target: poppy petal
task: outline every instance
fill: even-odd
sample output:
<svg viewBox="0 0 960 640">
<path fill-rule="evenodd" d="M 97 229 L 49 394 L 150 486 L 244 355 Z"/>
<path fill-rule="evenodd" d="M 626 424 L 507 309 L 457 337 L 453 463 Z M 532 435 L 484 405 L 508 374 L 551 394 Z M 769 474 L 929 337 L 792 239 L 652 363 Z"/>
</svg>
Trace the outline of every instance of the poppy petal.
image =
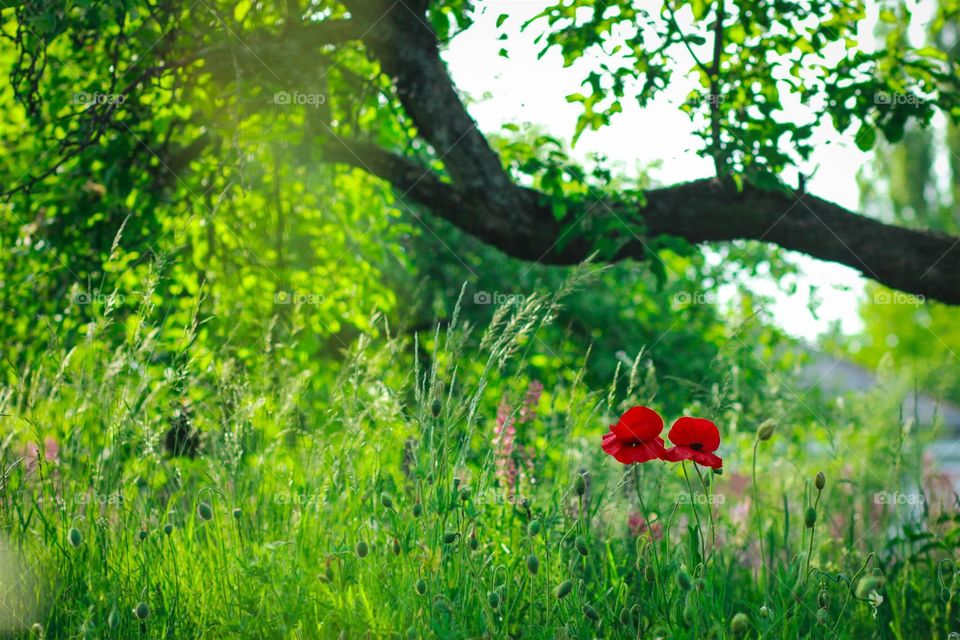
<svg viewBox="0 0 960 640">
<path fill-rule="evenodd" d="M 695 452 L 693 459 L 699 465 L 717 469 L 721 468 L 723 463 L 721 458 L 710 452 Z"/>
<path fill-rule="evenodd" d="M 713 422 L 707 419 L 691 417 L 682 417 L 675 422 L 669 432 L 669 438 L 675 445 L 686 446 L 697 443 L 701 445 L 698 451 L 713 452 L 720 446 L 720 437 L 719 430 Z"/>
<path fill-rule="evenodd" d="M 664 450 L 664 440 L 658 436 L 652 440 L 636 444 L 626 445 L 611 431 L 602 437 L 602 449 L 622 464 L 640 463 L 661 458 Z"/>
<path fill-rule="evenodd" d="M 662 432 L 664 425 L 662 417 L 656 411 L 644 406 L 636 406 L 623 413 L 616 425 L 611 425 L 611 431 L 624 440 L 651 440 Z"/>
</svg>

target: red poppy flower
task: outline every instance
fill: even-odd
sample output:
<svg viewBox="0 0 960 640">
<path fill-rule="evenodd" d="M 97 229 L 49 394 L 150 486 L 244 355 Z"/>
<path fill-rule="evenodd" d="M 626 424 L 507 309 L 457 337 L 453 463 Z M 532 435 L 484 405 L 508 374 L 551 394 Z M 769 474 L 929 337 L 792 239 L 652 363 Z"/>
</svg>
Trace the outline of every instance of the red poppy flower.
<svg viewBox="0 0 960 640">
<path fill-rule="evenodd" d="M 602 449 L 622 464 L 640 463 L 659 458 L 664 454 L 664 439 L 658 435 L 662 432 L 664 424 L 662 418 L 653 410 L 643 406 L 637 406 L 630 409 L 622 415 L 616 425 L 610 425 L 610 432 L 604 435 L 602 441 Z"/>
<path fill-rule="evenodd" d="M 714 468 L 722 468 L 722 459 L 713 453 L 720 446 L 720 436 L 718 428 L 712 421 L 706 419 L 690 417 L 682 417 L 675 422 L 671 428 L 668 435 L 670 440 L 675 446 L 665 451 L 663 459 L 673 462 L 685 460 L 692 460 L 698 464 Z"/>
</svg>

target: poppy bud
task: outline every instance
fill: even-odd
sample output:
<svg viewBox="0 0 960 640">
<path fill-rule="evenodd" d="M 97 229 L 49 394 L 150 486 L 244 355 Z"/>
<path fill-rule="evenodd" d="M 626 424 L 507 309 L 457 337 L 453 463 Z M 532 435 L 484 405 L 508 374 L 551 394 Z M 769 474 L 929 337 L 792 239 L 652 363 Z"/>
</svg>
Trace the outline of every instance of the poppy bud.
<svg viewBox="0 0 960 640">
<path fill-rule="evenodd" d="M 380 501 L 383 507 L 387 509 L 392 509 L 394 504 L 392 499 L 390 495 L 386 493 L 380 493 Z"/>
<path fill-rule="evenodd" d="M 527 556 L 526 562 L 529 572 L 533 575 L 537 575 L 539 568 L 539 560 L 535 554 L 531 554 Z"/>
<path fill-rule="evenodd" d="M 763 618 L 768 618 L 770 614 L 770 609 L 764 603 L 759 610 L 759 615 Z"/>
<path fill-rule="evenodd" d="M 571 593 L 573 584 L 571 580 L 566 580 L 559 585 L 556 589 L 556 595 L 557 599 L 562 599 Z"/>
<path fill-rule="evenodd" d="M 71 528 L 68 532 L 68 540 L 71 546 L 78 548 L 82 545 L 83 541 L 83 536 L 81 532 L 76 528 Z"/>
<path fill-rule="evenodd" d="M 713 468 L 712 471 L 714 475 L 718 475 L 719 476 L 723 475 L 723 469 L 721 468 Z"/>
<path fill-rule="evenodd" d="M 31 627 L 31 634 L 39 638 L 44 638 L 44 628 L 42 624 L 38 623 L 34 623 Z"/>
<path fill-rule="evenodd" d="M 408 640 L 416 640 L 417 636 L 417 631 L 415 626 L 411 625 L 406 632 L 406 636 Z"/>
<path fill-rule="evenodd" d="M 828 613 L 826 609 L 818 609 L 816 613 L 816 619 L 818 624 L 825 625 L 829 622 L 829 617 Z"/>
<path fill-rule="evenodd" d="M 471 493 L 470 487 L 465 487 L 460 490 L 459 495 L 460 500 L 465 502 L 465 501 L 469 500 Z"/>
<path fill-rule="evenodd" d="M 425 581 L 421 578 L 416 581 L 415 586 L 416 593 L 422 596 L 426 593 L 427 585 Z"/>
<path fill-rule="evenodd" d="M 582 607 L 582 611 L 585 616 L 589 619 L 593 621 L 597 621 L 601 618 L 598 613 L 592 606 L 588 604 L 584 604 Z"/>
<path fill-rule="evenodd" d="M 109 614 L 107 620 L 107 624 L 110 629 L 115 629 L 119 626 L 120 622 L 120 616 L 119 611 L 114 607 Z"/>
<path fill-rule="evenodd" d="M 412 511 L 414 517 L 418 518 L 422 515 L 423 511 L 423 506 L 418 500 L 414 505 Z"/>
<path fill-rule="evenodd" d="M 633 622 L 632 617 L 630 610 L 626 607 L 621 609 L 619 616 L 619 620 L 622 626 L 628 628 L 633 626 Z"/>
<path fill-rule="evenodd" d="M 198 505 L 197 510 L 198 515 L 202 520 L 207 521 L 211 520 L 213 516 L 213 512 L 211 507 L 208 503 L 204 502 L 200 502 Z"/>
<path fill-rule="evenodd" d="M 454 490 L 458 489 L 461 483 L 461 479 L 459 477 L 455 477 L 453 480 Z"/>
<path fill-rule="evenodd" d="M 171 523 L 166 523 L 163 527 L 163 533 L 168 536 L 171 535 L 174 529 L 174 525 Z"/>
<path fill-rule="evenodd" d="M 426 477 L 426 480 L 429 485 L 433 485 L 435 480 L 434 475 L 433 473 L 429 473 Z"/>
<path fill-rule="evenodd" d="M 521 504 L 522 508 L 528 511 L 530 507 L 530 503 L 529 499 L 526 498 L 522 499 Z"/>
<path fill-rule="evenodd" d="M 535 537 L 539 534 L 541 530 L 541 526 L 539 520 L 532 520 L 528 525 L 527 529 L 528 533 L 531 537 Z"/>
<path fill-rule="evenodd" d="M 586 481 L 584 476 L 585 475 L 581 473 L 576 476 L 574 483 L 574 489 L 575 493 L 579 496 L 583 496 L 586 491 Z"/>
<path fill-rule="evenodd" d="M 493 609 L 498 609 L 500 602 L 500 596 L 496 591 L 492 591 L 488 593 L 487 599 L 489 606 Z"/>
<path fill-rule="evenodd" d="M 950 589 L 944 587 L 941 590 L 940 596 L 942 601 L 946 603 L 950 601 L 952 597 L 952 593 Z"/>
<path fill-rule="evenodd" d="M 818 491 L 822 491 L 825 486 L 825 476 L 823 472 L 817 472 L 815 479 L 815 485 Z"/>
<path fill-rule="evenodd" d="M 138 540 L 141 542 L 145 541 L 148 536 L 148 532 L 145 530 L 140 530 L 137 535 L 138 535 Z"/>
<path fill-rule="evenodd" d="M 136 606 L 133 611 L 136 617 L 140 620 L 144 620 L 148 618 L 150 614 L 149 606 L 145 602 L 141 601 Z"/>
<path fill-rule="evenodd" d="M 468 544 L 471 550 L 475 551 L 479 548 L 479 544 L 475 534 L 471 534 L 469 539 Z"/>
<path fill-rule="evenodd" d="M 855 593 L 858 598 L 865 599 L 871 591 L 876 591 L 882 588 L 883 584 L 883 579 L 878 576 L 865 576 L 858 582 Z"/>
<path fill-rule="evenodd" d="M 443 536 L 442 540 L 444 544 L 451 544 L 455 542 L 459 534 L 458 532 L 446 532 Z"/>
<path fill-rule="evenodd" d="M 399 542 L 396 538 L 394 538 L 392 548 L 394 555 L 400 555 L 402 550 L 401 546 Z"/>
<path fill-rule="evenodd" d="M 691 590 L 692 584 L 691 579 L 689 575 L 686 571 L 681 570 L 677 575 L 677 580 L 678 584 L 682 590 L 687 591 Z"/>
<path fill-rule="evenodd" d="M 829 593 L 824 589 L 822 589 L 818 592 L 817 599 L 818 608 L 823 609 L 829 609 Z"/>
<path fill-rule="evenodd" d="M 817 518 L 817 512 L 815 508 L 811 506 L 807 508 L 805 515 L 805 526 L 812 529 L 815 526 Z"/>
<path fill-rule="evenodd" d="M 652 583 L 656 581 L 656 572 L 652 566 L 648 565 L 645 569 L 644 574 L 645 579 L 649 582 Z"/>
<path fill-rule="evenodd" d="M 734 635 L 740 635 L 745 633 L 749 630 L 750 624 L 749 617 L 744 612 L 740 612 L 735 614 L 731 621 L 731 630 Z"/>
<path fill-rule="evenodd" d="M 367 556 L 369 552 L 369 548 L 366 542 L 361 540 L 356 543 L 355 551 L 358 557 L 363 558 Z"/>
<path fill-rule="evenodd" d="M 234 508 L 232 512 L 234 519 L 239 520 L 242 516 L 242 510 L 239 508 Z"/>
<path fill-rule="evenodd" d="M 589 551 L 585 538 L 581 536 L 577 536 L 575 539 L 575 547 L 578 552 L 583 556 L 587 556 Z"/>
<path fill-rule="evenodd" d="M 431 406 L 431 411 L 434 418 L 439 417 L 442 407 L 442 405 L 439 399 L 434 399 Z"/>
<path fill-rule="evenodd" d="M 757 432 L 757 438 L 761 441 L 767 441 L 773 436 L 775 429 L 775 423 L 772 419 L 768 419 L 761 424 Z"/>
</svg>

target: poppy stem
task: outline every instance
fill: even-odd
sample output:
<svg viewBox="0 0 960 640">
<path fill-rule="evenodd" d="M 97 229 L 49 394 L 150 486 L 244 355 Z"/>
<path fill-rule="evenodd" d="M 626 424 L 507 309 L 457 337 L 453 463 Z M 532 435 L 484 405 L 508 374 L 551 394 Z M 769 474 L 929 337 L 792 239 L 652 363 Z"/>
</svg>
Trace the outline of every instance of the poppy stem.
<svg viewBox="0 0 960 640">
<path fill-rule="evenodd" d="M 703 539 L 703 532 L 698 510 L 696 506 L 696 501 L 686 467 L 685 465 L 686 461 L 682 461 L 681 464 L 684 477 L 687 485 L 690 498 L 690 503 L 696 521 L 698 538 L 700 543 L 701 551 L 701 558 L 705 563 L 706 553 L 705 543 Z"/>
<path fill-rule="evenodd" d="M 709 517 L 711 542 L 711 557 L 716 551 L 716 530 L 713 511 L 713 503 L 711 490 L 711 486 L 708 486 L 700 466 L 694 463 L 694 467 L 699 477 L 707 498 L 708 515 Z"/>
<path fill-rule="evenodd" d="M 640 507 L 647 525 L 647 532 L 650 538 L 650 545 L 652 549 L 655 572 L 655 582 L 657 589 L 660 593 L 661 603 L 665 613 L 669 620 L 669 609 L 666 605 L 667 601 L 660 577 L 660 567 L 659 556 L 652 522 L 643 500 L 640 481 L 639 464 L 634 463 L 633 467 L 634 481 Z"/>
<path fill-rule="evenodd" d="M 761 564 L 761 572 L 764 589 L 764 593 L 768 592 L 767 569 L 767 562 L 764 550 L 763 538 L 764 536 L 760 515 L 759 494 L 757 480 L 757 452 L 760 439 L 755 439 L 753 450 L 752 473 L 752 491 L 753 495 L 752 506 L 754 514 L 754 518 L 757 529 Z"/>
</svg>

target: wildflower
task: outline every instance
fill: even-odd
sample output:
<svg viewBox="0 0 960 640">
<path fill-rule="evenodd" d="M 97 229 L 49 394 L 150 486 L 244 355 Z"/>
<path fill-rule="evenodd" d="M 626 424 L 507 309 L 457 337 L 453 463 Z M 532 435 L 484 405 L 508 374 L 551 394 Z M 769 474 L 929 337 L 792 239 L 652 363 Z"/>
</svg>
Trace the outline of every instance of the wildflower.
<svg viewBox="0 0 960 640">
<path fill-rule="evenodd" d="M 662 523 L 655 521 L 651 526 L 639 512 L 634 511 L 629 515 L 627 525 L 632 536 L 638 537 L 648 532 L 653 539 L 658 540 L 663 537 L 663 528 Z"/>
<path fill-rule="evenodd" d="M 675 422 L 668 435 L 670 440 L 675 446 L 664 452 L 663 459 L 674 462 L 686 460 L 692 460 L 698 464 L 716 469 L 722 468 L 722 459 L 714 454 L 720 444 L 719 430 L 713 422 L 707 419 L 690 417 L 682 417 Z"/>
<path fill-rule="evenodd" d="M 624 413 L 616 424 L 610 426 L 610 432 L 604 435 L 602 441 L 602 449 L 622 464 L 641 463 L 660 458 L 664 455 L 664 442 L 660 434 L 663 429 L 663 420 L 655 411 L 643 406 L 636 406 Z"/>
</svg>

